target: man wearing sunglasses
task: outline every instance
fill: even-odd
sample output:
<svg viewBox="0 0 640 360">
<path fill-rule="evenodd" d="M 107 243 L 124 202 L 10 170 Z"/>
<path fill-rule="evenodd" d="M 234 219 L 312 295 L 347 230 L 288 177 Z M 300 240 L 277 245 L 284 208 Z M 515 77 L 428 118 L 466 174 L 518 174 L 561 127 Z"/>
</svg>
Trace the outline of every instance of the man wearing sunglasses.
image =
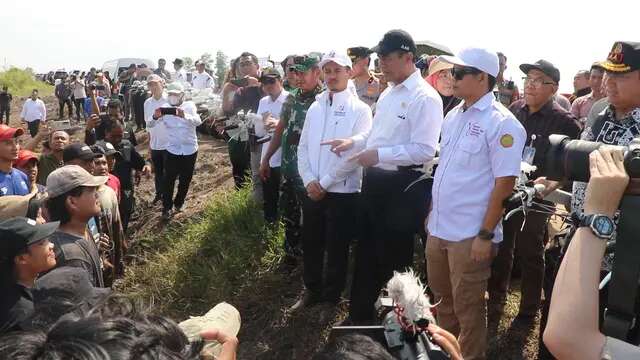
<svg viewBox="0 0 640 360">
<path fill-rule="evenodd" d="M 337 155 L 354 148 L 363 150 L 351 156 L 351 160 L 364 167 L 360 213 L 362 220 L 357 249 L 353 287 L 351 291 L 350 321 L 361 324 L 375 321 L 374 306 L 381 288 L 391 277 L 394 271 L 402 271 L 413 264 L 414 235 L 420 231 L 426 216 L 426 205 L 430 191 L 426 181 L 416 181 L 422 174 L 419 169 L 434 157 L 443 117 L 441 96 L 422 77 L 415 65 L 416 46 L 411 36 L 403 30 L 390 30 L 372 51 L 377 53 L 380 60 L 380 68 L 389 84 L 378 100 L 371 130 L 367 135 L 333 140 L 326 142 Z"/>
<path fill-rule="evenodd" d="M 544 247 L 549 217 L 543 213 L 533 211 L 528 214 L 523 226 L 524 218 L 522 214 L 518 214 L 503 222 L 504 238 L 492 267 L 492 275 L 489 285 L 491 319 L 498 321 L 505 306 L 515 252 L 522 270 L 520 312 L 515 320 L 524 324 L 531 324 L 536 316 L 540 306 L 544 274 Z M 557 103 L 554 99 L 560 79 L 560 72 L 553 64 L 545 60 L 538 60 L 535 64 L 520 64 L 520 69 L 524 74 L 524 99 L 515 102 L 509 108 L 526 130 L 527 136 L 522 160 L 537 167 L 536 171 L 529 175 L 531 179 L 537 179 L 544 174 L 544 156 L 550 145 L 548 138 L 552 134 L 562 134 L 576 140 L 580 132 L 576 118 Z M 537 198 L 534 202 L 534 209 L 542 210 L 538 205 L 554 206 L 549 202 Z M 550 192 L 546 190 L 541 194 L 541 199 Z"/>
<path fill-rule="evenodd" d="M 512 193 L 516 178 L 520 173 L 520 162 L 526 134 L 521 124 L 495 97 L 492 91 L 499 71 L 499 60 L 495 52 L 479 48 L 466 48 L 459 53 L 457 57 L 443 56 L 444 60 L 453 64 L 454 96 L 461 98 L 463 102 L 448 113 L 442 125 L 439 166 L 436 171 L 433 186 L 432 210 L 428 219 L 428 236 L 426 250 L 427 269 L 430 285 L 438 304 L 437 319 L 440 326 L 458 336 L 464 359 L 485 359 L 487 327 L 486 305 L 484 296 L 491 269 L 491 262 L 497 246 L 502 240 L 502 226 L 500 222 L 503 211 L 502 201 Z"/>
</svg>

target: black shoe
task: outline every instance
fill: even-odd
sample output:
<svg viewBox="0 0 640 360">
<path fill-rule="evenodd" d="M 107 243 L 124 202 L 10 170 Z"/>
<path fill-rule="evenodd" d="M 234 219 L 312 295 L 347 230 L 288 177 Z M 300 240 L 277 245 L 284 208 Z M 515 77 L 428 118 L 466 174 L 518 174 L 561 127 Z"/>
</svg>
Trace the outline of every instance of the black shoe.
<svg viewBox="0 0 640 360">
<path fill-rule="evenodd" d="M 160 195 L 156 195 L 153 200 L 152 203 L 154 205 L 155 205 L 160 201 L 162 200 L 162 196 Z"/>
<path fill-rule="evenodd" d="M 319 296 L 311 293 L 307 291 L 306 290 L 302 298 L 295 303 L 289 310 L 290 312 L 294 312 L 303 308 L 307 308 L 315 305 L 321 302 L 322 302 L 322 298 Z"/>
<path fill-rule="evenodd" d="M 171 211 L 169 210 L 163 210 L 162 215 L 162 219 L 166 221 L 171 219 Z"/>
<path fill-rule="evenodd" d="M 175 206 L 174 208 L 174 212 L 177 213 L 181 213 L 182 211 L 182 206 Z"/>
</svg>

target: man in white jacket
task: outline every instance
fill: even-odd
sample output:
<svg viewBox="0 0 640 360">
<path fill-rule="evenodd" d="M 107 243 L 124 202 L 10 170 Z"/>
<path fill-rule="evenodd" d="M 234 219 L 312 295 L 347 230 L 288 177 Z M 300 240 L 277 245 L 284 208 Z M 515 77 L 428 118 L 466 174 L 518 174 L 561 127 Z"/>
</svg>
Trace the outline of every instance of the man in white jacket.
<svg viewBox="0 0 640 360">
<path fill-rule="evenodd" d="M 349 157 L 363 149 L 355 147 L 339 156 L 331 151 L 331 147 L 326 145 L 324 141 L 337 138 L 364 138 L 371 128 L 372 114 L 370 107 L 359 99 L 357 95 L 348 89 L 348 81 L 351 76 L 352 63 L 347 55 L 332 51 L 326 54 L 320 63 L 328 90 L 320 94 L 308 110 L 298 147 L 298 169 L 307 191 L 307 197 L 303 205 L 304 222 L 303 227 L 304 280 L 306 291 L 304 295 L 291 310 L 312 305 L 321 301 L 338 302 L 344 288 L 347 270 L 349 244 L 354 235 L 357 210 L 357 198 L 361 189 L 362 169 L 357 163 L 348 161 Z M 324 256 L 326 250 L 328 260 L 325 268 L 324 264 Z M 323 283 L 323 271 L 327 272 Z"/>
</svg>

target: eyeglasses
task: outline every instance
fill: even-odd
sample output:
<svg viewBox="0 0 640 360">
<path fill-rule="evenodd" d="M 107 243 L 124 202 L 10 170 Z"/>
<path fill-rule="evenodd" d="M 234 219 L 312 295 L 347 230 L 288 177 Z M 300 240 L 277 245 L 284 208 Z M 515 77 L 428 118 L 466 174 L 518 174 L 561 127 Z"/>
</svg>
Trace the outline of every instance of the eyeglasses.
<svg viewBox="0 0 640 360">
<path fill-rule="evenodd" d="M 275 83 L 276 81 L 276 79 L 271 77 L 264 77 L 261 81 L 262 84 L 266 85 L 270 85 Z"/>
<path fill-rule="evenodd" d="M 239 63 L 239 66 L 250 66 L 255 64 L 251 61 L 244 61 Z"/>
<path fill-rule="evenodd" d="M 455 80 L 461 80 L 467 75 L 472 74 L 476 75 L 481 73 L 481 71 L 477 69 L 470 67 L 455 67 L 451 69 L 451 74 Z"/>
<path fill-rule="evenodd" d="M 541 87 L 543 85 L 556 85 L 556 83 L 554 82 L 545 81 L 543 78 L 537 78 L 523 77 L 524 82 L 525 86 L 529 85 L 535 88 Z"/>
</svg>

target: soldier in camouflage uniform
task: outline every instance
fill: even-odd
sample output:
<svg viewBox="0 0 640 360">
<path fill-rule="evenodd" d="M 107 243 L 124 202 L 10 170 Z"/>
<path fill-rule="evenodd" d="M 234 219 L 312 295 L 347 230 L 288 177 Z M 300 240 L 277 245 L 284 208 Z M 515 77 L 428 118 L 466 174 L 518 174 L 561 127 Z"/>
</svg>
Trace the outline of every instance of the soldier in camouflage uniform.
<svg viewBox="0 0 640 360">
<path fill-rule="evenodd" d="M 298 172 L 297 161 L 297 148 L 308 108 L 315 101 L 315 97 L 322 91 L 319 80 L 320 72 L 318 66 L 319 58 L 312 56 L 296 56 L 290 70 L 295 71 L 297 82 L 297 88 L 292 91 L 283 105 L 280 122 L 261 165 L 261 177 L 268 177 L 268 161 L 280 145 L 282 147 L 280 208 L 285 226 L 285 251 L 289 259 L 300 253 L 299 246 L 301 235 L 301 205 L 307 191 Z"/>
</svg>

